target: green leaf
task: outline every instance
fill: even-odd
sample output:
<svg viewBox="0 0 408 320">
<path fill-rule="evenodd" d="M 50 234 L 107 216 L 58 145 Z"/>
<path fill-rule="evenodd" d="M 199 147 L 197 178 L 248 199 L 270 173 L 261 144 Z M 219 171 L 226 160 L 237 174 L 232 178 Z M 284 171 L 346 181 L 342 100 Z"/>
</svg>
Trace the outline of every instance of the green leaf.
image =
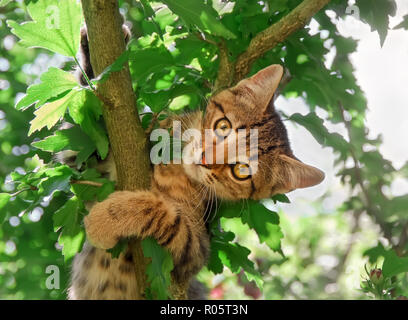
<svg viewBox="0 0 408 320">
<path fill-rule="evenodd" d="M 340 134 L 336 133 L 329 133 L 328 129 L 324 125 L 323 119 L 319 118 L 314 111 L 304 116 L 298 113 L 293 114 L 289 119 L 301 125 L 307 129 L 319 143 L 325 146 L 330 146 L 336 151 L 343 153 L 347 153 L 349 149 L 348 143 Z"/>
<path fill-rule="evenodd" d="M 154 11 L 150 5 L 148 1 L 149 0 L 140 0 L 140 4 L 141 3 L 144 10 L 145 15 L 146 17 L 150 17 L 155 16 L 155 12 Z"/>
<path fill-rule="evenodd" d="M 30 128 L 28 134 L 29 136 L 36 131 L 46 127 L 50 129 L 63 117 L 69 105 L 73 102 L 77 95 L 79 95 L 81 91 L 73 90 L 67 94 L 63 97 L 57 100 L 47 103 L 39 108 L 34 113 L 35 117 L 30 123 Z"/>
<path fill-rule="evenodd" d="M 61 227 L 67 226 L 71 226 L 73 224 L 72 220 L 75 215 L 79 209 L 79 203 L 78 198 L 74 196 L 67 201 L 66 202 L 61 208 L 54 213 L 53 218 L 54 227 L 54 231 L 58 231 Z"/>
<path fill-rule="evenodd" d="M 261 243 L 265 242 L 272 250 L 282 253 L 281 248 L 281 239 L 283 238 L 283 234 L 279 225 L 279 217 L 277 213 L 269 210 L 263 205 L 257 201 L 249 200 L 248 205 L 249 209 L 244 211 L 241 218 L 242 222 L 248 224 L 249 227 L 255 230 L 259 238 Z"/>
<path fill-rule="evenodd" d="M 403 29 L 408 30 L 408 15 L 406 15 L 403 17 L 403 21 L 398 25 L 394 27 L 394 30 L 399 29 Z"/>
<path fill-rule="evenodd" d="M 82 217 L 80 213 L 81 204 L 77 197 L 74 196 L 67 201 L 60 209 L 55 212 L 53 217 L 54 225 L 54 231 L 63 228 L 59 236 L 58 243 L 63 246 L 62 253 L 64 257 L 64 261 L 68 261 L 76 255 L 81 249 L 85 239 L 85 233 L 80 224 Z"/>
<path fill-rule="evenodd" d="M 232 218 L 240 217 L 243 224 L 246 224 L 256 232 L 261 243 L 265 242 L 271 249 L 282 254 L 281 245 L 281 239 L 283 238 L 283 234 L 279 225 L 279 217 L 277 213 L 269 210 L 264 205 L 257 201 L 253 200 L 249 200 L 245 202 L 231 203 L 225 203 L 221 205 L 218 213 L 219 217 Z"/>
<path fill-rule="evenodd" d="M 74 76 L 70 73 L 57 68 L 51 67 L 49 70 L 41 75 L 41 83 L 30 86 L 27 90 L 27 94 L 16 104 L 16 110 L 25 109 L 35 103 L 37 108 L 42 105 L 48 101 L 52 98 L 56 97 L 72 89 L 78 85 L 78 84 Z"/>
<path fill-rule="evenodd" d="M 393 198 L 384 203 L 384 207 L 386 215 L 390 217 L 394 215 L 400 219 L 404 219 L 406 216 L 408 204 L 408 195 L 403 195 L 401 196 L 393 197 Z M 373 171 L 374 172 L 380 172 L 384 170 L 377 170 L 374 166 Z M 383 169 L 385 165 L 381 163 L 382 165 L 381 169 Z"/>
<path fill-rule="evenodd" d="M 380 37 L 381 47 L 384 43 L 389 29 L 390 16 L 395 16 L 396 12 L 396 4 L 394 0 L 357 0 L 356 5 L 360 10 L 360 16 L 362 20 L 368 23 L 373 31 L 376 30 Z"/>
<path fill-rule="evenodd" d="M 243 213 L 243 211 L 247 210 L 247 204 L 243 201 L 239 202 L 237 202 L 229 203 L 225 202 L 221 203 L 218 213 L 219 217 L 232 218 L 241 217 Z M 213 220 L 218 220 L 216 219 L 215 219 Z"/>
<path fill-rule="evenodd" d="M 79 199 L 84 202 L 95 201 L 102 201 L 108 197 L 115 189 L 115 182 L 109 180 L 105 178 L 101 178 L 101 173 L 94 168 L 88 169 L 82 172 L 82 174 L 78 181 L 85 180 L 104 184 L 101 187 L 83 184 L 72 184 L 71 189 Z"/>
<path fill-rule="evenodd" d="M 224 269 L 224 265 L 219 256 L 219 255 L 218 251 L 213 249 L 213 245 L 211 245 L 211 248 L 209 260 L 207 265 L 209 270 L 213 272 L 214 274 L 218 274 L 222 273 Z"/>
<path fill-rule="evenodd" d="M 166 249 L 161 247 L 155 240 L 151 238 L 147 238 L 142 241 L 142 246 L 143 252 L 145 257 L 149 257 L 152 259 L 151 263 L 147 266 L 146 271 L 151 292 L 154 298 L 161 300 L 167 299 L 171 296 L 167 288 L 170 286 L 171 278 L 170 273 L 173 268 L 173 263 L 172 258 L 170 254 Z"/>
<path fill-rule="evenodd" d="M 121 253 L 125 252 L 125 251 L 128 247 L 128 241 L 125 239 L 120 239 L 116 245 L 112 248 L 107 250 L 107 252 L 111 253 L 111 257 L 115 259 L 119 257 Z"/>
<path fill-rule="evenodd" d="M 372 263 L 376 263 L 379 257 L 382 256 L 382 257 L 385 256 L 386 251 L 382 244 L 380 242 L 376 247 L 372 248 L 369 249 L 364 252 L 363 251 L 363 256 L 367 256 L 369 258 L 369 262 Z"/>
<path fill-rule="evenodd" d="M 174 65 L 173 57 L 165 46 L 159 46 L 161 47 L 132 50 L 130 54 L 130 58 L 131 62 L 130 67 L 132 74 L 132 78 L 137 82 L 147 77 L 149 74 L 163 70 L 163 68 Z M 143 63 L 139 62 L 143 61 Z"/>
<path fill-rule="evenodd" d="M 67 165 L 63 165 L 54 168 L 50 168 L 45 171 L 46 177 L 42 179 L 38 187 L 38 193 L 44 196 L 48 196 L 52 195 L 56 191 L 69 192 L 70 188 L 70 180 L 73 173 L 71 169 Z"/>
<path fill-rule="evenodd" d="M 175 111 L 180 110 L 189 105 L 190 105 L 191 101 L 191 97 L 188 95 L 181 95 L 179 96 L 174 98 L 168 107 L 171 111 Z"/>
<path fill-rule="evenodd" d="M 33 146 L 42 150 L 55 153 L 64 150 L 70 150 L 79 152 L 76 159 L 76 163 L 79 164 L 87 160 L 91 154 L 95 151 L 96 147 L 92 140 L 77 126 L 64 130 L 56 131 L 54 135 L 47 137 L 43 140 L 31 143 Z"/>
<path fill-rule="evenodd" d="M 7 204 L 8 204 L 11 197 L 10 194 L 6 193 L 0 193 L 0 224 L 3 223 L 4 220 L 7 213 L 7 211 L 5 208 Z"/>
<path fill-rule="evenodd" d="M 99 83 L 97 84 L 103 83 L 107 80 L 112 72 L 117 72 L 122 70 L 124 66 L 125 63 L 129 60 L 130 52 L 129 47 L 130 49 L 129 43 L 128 45 L 128 49 L 127 49 L 116 59 L 114 63 L 107 67 L 97 78 L 92 80 L 92 82 Z"/>
<path fill-rule="evenodd" d="M 254 267 L 254 263 L 247 258 L 251 251 L 247 248 L 242 246 L 237 243 L 231 243 L 231 242 L 235 236 L 232 232 L 223 232 L 213 229 L 213 236 L 211 242 L 211 253 L 208 268 L 215 273 L 221 273 L 223 270 L 223 266 L 227 266 L 233 273 L 239 273 L 243 269 L 248 280 L 250 281 L 254 280 L 258 287 L 262 288 L 263 282 L 260 274 Z"/>
<path fill-rule="evenodd" d="M 74 122 L 80 125 L 82 130 L 86 133 L 95 144 L 99 154 L 102 159 L 105 159 L 109 150 L 109 142 L 104 128 L 99 120 L 102 113 L 99 99 L 89 90 L 80 90 L 73 98 L 69 106 L 68 111 Z"/>
<path fill-rule="evenodd" d="M 163 0 L 162 2 L 166 4 L 170 9 L 172 11 L 183 19 L 187 26 L 196 25 L 202 32 L 208 32 L 212 34 L 217 36 L 221 36 L 227 39 L 235 39 L 236 37 L 233 33 L 226 28 L 219 19 L 218 14 L 214 8 L 210 5 L 205 4 L 202 0 L 192 0 L 181 2 L 178 0 Z"/>
<path fill-rule="evenodd" d="M 284 203 L 290 203 L 290 201 L 288 197 L 284 194 L 277 194 L 273 196 L 272 199 L 274 202 L 275 203 L 279 202 Z"/>
<path fill-rule="evenodd" d="M 80 227 L 78 221 L 78 225 L 76 225 L 71 228 L 64 228 L 59 237 L 58 242 L 62 247 L 63 245 L 62 253 L 64 257 L 64 261 L 66 262 L 73 258 L 77 253 L 81 251 L 83 244 L 85 240 L 85 234 L 84 230 Z"/>
<path fill-rule="evenodd" d="M 98 188 L 97 193 L 97 199 L 98 201 L 102 201 L 106 199 L 109 195 L 115 191 L 115 182 L 111 181 L 107 179 L 102 179 L 105 180 L 104 185 L 103 183 L 102 187 Z"/>
<path fill-rule="evenodd" d="M 7 21 L 8 25 L 13 33 L 21 39 L 22 44 L 28 47 L 41 47 L 66 56 L 74 57 L 79 47 L 80 37 L 80 30 L 82 19 L 82 10 L 79 2 L 75 0 L 66 0 L 62 1 L 54 0 L 39 0 L 35 2 L 30 2 L 27 6 L 28 11 L 33 21 L 27 22 L 20 24 L 12 20 Z"/>
<path fill-rule="evenodd" d="M 394 250 L 390 250 L 386 252 L 385 251 L 384 259 L 385 257 L 384 262 L 382 268 L 384 275 L 388 277 L 392 277 L 400 273 L 403 273 L 408 272 L 408 257 L 398 257 Z"/>
</svg>

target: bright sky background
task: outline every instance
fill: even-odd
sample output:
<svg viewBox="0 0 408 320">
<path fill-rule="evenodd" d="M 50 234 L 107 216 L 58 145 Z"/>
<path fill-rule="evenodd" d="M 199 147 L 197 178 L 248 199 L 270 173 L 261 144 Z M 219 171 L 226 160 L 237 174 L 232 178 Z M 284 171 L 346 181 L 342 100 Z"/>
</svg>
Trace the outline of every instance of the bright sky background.
<svg viewBox="0 0 408 320">
<path fill-rule="evenodd" d="M 388 36 L 381 49 L 378 33 L 370 31 L 370 27 L 351 16 L 338 22 L 337 28 L 341 34 L 358 40 L 358 50 L 350 57 L 356 69 L 355 73 L 358 83 L 366 94 L 369 109 L 366 121 L 371 137 L 381 134 L 384 142 L 380 149 L 380 151 L 386 159 L 391 160 L 394 166 L 398 169 L 408 160 L 408 32 L 403 29 L 389 31 Z M 288 195 L 292 202 L 288 205 L 281 205 L 285 212 L 294 215 L 307 215 L 316 211 L 310 205 L 310 200 L 317 199 L 327 192 L 331 195 L 323 202 L 323 210 L 331 213 L 347 196 L 347 190 L 340 184 L 339 179 L 334 176 L 333 160 L 334 156 L 329 148 L 322 148 L 306 130 L 285 121 L 295 155 L 304 162 L 315 166 L 323 170 L 326 174 L 326 179 L 321 185 L 307 189 L 294 191 Z M 301 99 L 290 99 L 278 98 L 277 103 L 277 109 L 283 110 L 289 114 L 297 112 L 308 114 L 308 109 Z M 391 27 L 398 25 L 404 15 L 408 14 L 408 0 L 397 0 L 397 15 L 391 19 Z M 408 192 L 408 180 L 396 179 L 393 184 L 391 190 L 393 195 L 400 195 Z M 329 129 L 344 133 L 341 127 L 334 126 Z M 310 24 L 312 32 L 316 29 L 316 21 Z"/>
</svg>

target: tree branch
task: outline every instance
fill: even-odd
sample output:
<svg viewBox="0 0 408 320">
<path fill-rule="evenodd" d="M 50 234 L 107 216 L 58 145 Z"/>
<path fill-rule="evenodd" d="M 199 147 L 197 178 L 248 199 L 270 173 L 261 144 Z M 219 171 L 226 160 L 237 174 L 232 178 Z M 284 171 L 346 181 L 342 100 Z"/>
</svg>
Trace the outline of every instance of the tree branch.
<svg viewBox="0 0 408 320">
<path fill-rule="evenodd" d="M 321 9 L 331 1 L 329 0 L 305 0 L 287 15 L 277 22 L 256 35 L 251 41 L 247 50 L 239 56 L 235 65 L 235 73 L 234 82 L 237 82 L 244 78 L 249 72 L 254 61 L 283 41 L 293 33 L 299 29 L 304 27 L 311 18 Z"/>
<path fill-rule="evenodd" d="M 239 56 L 235 62 L 231 62 L 228 57 L 228 49 L 224 46 L 219 46 L 219 59 L 220 63 L 218 75 L 215 86 L 215 91 L 235 84 L 244 78 L 249 72 L 254 62 L 268 51 L 272 49 L 278 44 L 282 42 L 297 30 L 303 28 L 314 15 L 321 9 L 331 1 L 329 0 L 305 0 L 287 15 L 277 22 L 259 33 L 252 39 L 247 49 Z"/>
<path fill-rule="evenodd" d="M 400 239 L 396 248 L 397 255 L 402 256 L 403 256 L 405 252 L 405 248 L 408 238 L 408 222 L 406 222 L 402 227 L 402 229 Z"/>
<path fill-rule="evenodd" d="M 127 65 L 120 71 L 112 73 L 107 81 L 98 86 L 97 94 L 105 98 L 103 102 L 110 101 L 109 105 L 104 103 L 103 114 L 106 125 L 118 175 L 118 187 L 122 190 L 135 190 L 149 187 L 151 171 L 148 148 L 148 142 L 138 116 L 135 104 L 136 99 L 133 91 L 129 69 Z M 95 75 L 98 75 L 116 60 L 125 49 L 125 42 L 122 27 L 122 21 L 119 11 L 117 0 L 81 0 L 88 32 L 91 61 Z M 136 240 L 132 245 L 136 270 L 136 278 L 138 282 L 139 298 L 143 297 L 145 286 L 145 261 L 139 240 Z"/>
<path fill-rule="evenodd" d="M 221 41 L 218 45 L 219 53 L 219 67 L 217 77 L 215 84 L 214 91 L 218 91 L 219 90 L 231 86 L 234 75 L 234 63 L 230 61 L 228 48 L 225 41 Z"/>
</svg>

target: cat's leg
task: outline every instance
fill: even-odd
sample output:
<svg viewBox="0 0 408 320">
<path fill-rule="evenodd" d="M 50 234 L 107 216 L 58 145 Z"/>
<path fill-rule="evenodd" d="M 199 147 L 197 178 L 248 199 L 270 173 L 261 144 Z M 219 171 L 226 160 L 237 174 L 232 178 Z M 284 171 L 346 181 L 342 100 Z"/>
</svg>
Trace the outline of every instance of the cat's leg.
<svg viewBox="0 0 408 320">
<path fill-rule="evenodd" d="M 203 221 L 192 221 L 189 216 L 160 196 L 148 191 L 130 192 L 126 191 L 112 193 L 105 201 L 96 204 L 85 218 L 85 227 L 89 241 L 97 247 L 107 249 L 112 248 L 121 238 L 132 237 L 145 238 L 150 236 L 155 238 L 159 244 L 167 248 L 173 256 L 175 267 L 173 274 L 178 281 L 186 280 L 199 271 L 206 261 L 208 253 L 209 241 Z"/>
<path fill-rule="evenodd" d="M 72 272 L 70 284 L 68 290 L 68 298 L 71 300 L 81 300 L 85 299 L 98 300 L 126 299 L 130 300 L 137 299 L 138 295 L 138 291 L 135 266 L 132 253 L 131 248 L 122 254 L 117 258 L 112 258 L 111 254 L 102 249 L 97 249 L 86 242 L 81 252 L 75 256 L 72 267 Z"/>
</svg>

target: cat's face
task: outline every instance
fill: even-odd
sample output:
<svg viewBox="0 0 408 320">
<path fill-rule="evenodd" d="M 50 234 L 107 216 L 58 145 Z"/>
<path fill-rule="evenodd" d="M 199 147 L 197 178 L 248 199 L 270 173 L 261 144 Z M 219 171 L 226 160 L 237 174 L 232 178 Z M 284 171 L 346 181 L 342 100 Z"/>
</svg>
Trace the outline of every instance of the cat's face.
<svg viewBox="0 0 408 320">
<path fill-rule="evenodd" d="M 218 197 L 232 200 L 249 198 L 256 199 L 267 198 L 279 193 L 285 193 L 295 189 L 309 187 L 320 183 L 324 178 L 324 173 L 318 169 L 301 162 L 294 157 L 290 148 L 286 130 L 279 116 L 275 111 L 271 102 L 274 93 L 283 75 L 283 68 L 278 65 L 273 65 L 262 70 L 252 77 L 242 81 L 232 88 L 224 90 L 211 98 L 201 124 L 204 143 L 194 152 L 202 159 L 201 164 L 185 165 L 186 171 L 192 178 L 214 189 Z M 243 148 L 237 148 L 239 136 L 245 144 Z M 250 134 L 251 129 L 256 131 L 257 137 L 257 145 L 252 139 L 256 136 Z M 208 154 L 213 157 L 208 160 Z M 205 137 L 205 128 L 207 133 Z"/>
</svg>

